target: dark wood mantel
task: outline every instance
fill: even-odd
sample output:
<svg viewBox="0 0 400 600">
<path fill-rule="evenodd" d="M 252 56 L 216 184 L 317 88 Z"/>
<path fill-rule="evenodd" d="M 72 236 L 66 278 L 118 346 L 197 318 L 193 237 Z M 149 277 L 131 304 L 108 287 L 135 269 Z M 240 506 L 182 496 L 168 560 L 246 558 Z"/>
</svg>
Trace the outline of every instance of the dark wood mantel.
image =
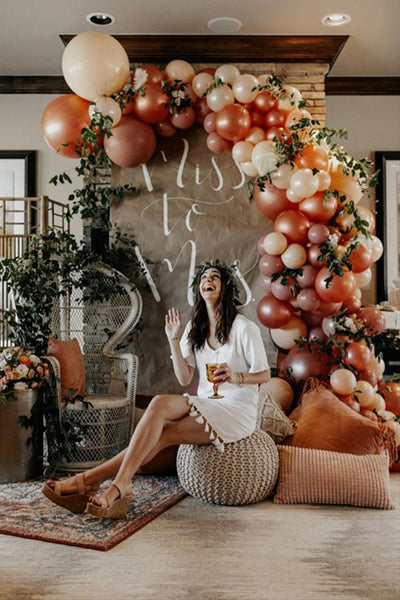
<svg viewBox="0 0 400 600">
<path fill-rule="evenodd" d="M 178 57 L 193 63 L 284 63 L 327 63 L 329 71 L 338 57 L 349 36 L 287 36 L 195 35 L 115 35 L 114 37 L 123 45 L 131 62 L 136 64 L 144 62 L 164 64 Z M 400 77 L 331 77 L 327 74 L 326 81 L 326 95 L 400 95 Z M 0 94 L 60 94 L 71 93 L 62 75 L 56 76 L 0 76 Z M 63 34 L 59 36 L 65 45 L 73 38 L 75 34 Z"/>
</svg>

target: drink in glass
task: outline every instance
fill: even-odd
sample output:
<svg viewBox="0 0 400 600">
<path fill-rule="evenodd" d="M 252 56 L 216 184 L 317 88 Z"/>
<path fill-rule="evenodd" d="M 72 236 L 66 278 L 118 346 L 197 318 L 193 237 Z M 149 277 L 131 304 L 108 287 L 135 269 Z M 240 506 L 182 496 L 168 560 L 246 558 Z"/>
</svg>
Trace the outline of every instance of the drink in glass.
<svg viewBox="0 0 400 600">
<path fill-rule="evenodd" d="M 213 395 L 208 398 L 214 399 L 219 398 L 223 398 L 223 396 L 218 394 L 218 390 L 219 384 L 215 382 L 214 381 L 214 371 L 218 368 L 219 364 L 215 363 L 208 363 L 206 364 L 207 374 L 207 380 L 213 384 Z"/>
</svg>

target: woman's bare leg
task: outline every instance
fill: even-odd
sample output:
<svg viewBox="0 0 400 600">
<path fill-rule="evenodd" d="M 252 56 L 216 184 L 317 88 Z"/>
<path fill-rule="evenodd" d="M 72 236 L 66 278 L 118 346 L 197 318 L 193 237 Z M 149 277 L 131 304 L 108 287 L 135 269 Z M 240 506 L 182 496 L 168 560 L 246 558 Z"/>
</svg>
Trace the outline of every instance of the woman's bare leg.
<svg viewBox="0 0 400 600">
<path fill-rule="evenodd" d="M 118 484 L 118 488 L 123 490 L 129 488 L 133 476 L 141 465 L 153 458 L 160 450 L 170 445 L 184 443 L 207 444 L 211 442 L 209 435 L 204 429 L 204 425 L 196 422 L 193 418 L 188 416 L 190 408 L 185 397 L 176 395 L 161 395 L 154 397 L 136 428 L 115 479 Z M 112 486 L 102 494 L 109 505 L 118 495 L 118 490 Z"/>
</svg>

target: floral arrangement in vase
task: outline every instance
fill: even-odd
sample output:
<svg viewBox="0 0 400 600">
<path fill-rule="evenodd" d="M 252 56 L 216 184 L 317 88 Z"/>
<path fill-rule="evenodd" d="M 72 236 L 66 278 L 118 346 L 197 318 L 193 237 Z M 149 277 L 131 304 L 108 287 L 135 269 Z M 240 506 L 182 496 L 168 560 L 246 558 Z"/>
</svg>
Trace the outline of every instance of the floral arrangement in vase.
<svg viewBox="0 0 400 600">
<path fill-rule="evenodd" d="M 8 400 L 16 400 L 16 392 L 40 388 L 49 376 L 49 367 L 48 363 L 37 356 L 30 350 L 29 351 L 19 346 L 4 349 L 0 354 L 0 404 L 6 404 Z"/>
</svg>

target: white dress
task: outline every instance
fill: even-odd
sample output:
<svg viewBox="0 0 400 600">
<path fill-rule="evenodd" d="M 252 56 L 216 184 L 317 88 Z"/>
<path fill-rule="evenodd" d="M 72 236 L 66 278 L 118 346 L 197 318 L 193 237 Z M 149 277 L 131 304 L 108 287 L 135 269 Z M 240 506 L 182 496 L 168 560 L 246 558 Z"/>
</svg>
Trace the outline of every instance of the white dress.
<svg viewBox="0 0 400 600">
<path fill-rule="evenodd" d="M 184 358 L 189 365 L 198 369 L 199 375 L 198 395 L 186 395 L 191 406 L 190 415 L 195 418 L 197 422 L 205 424 L 205 431 L 210 432 L 210 438 L 219 450 L 223 451 L 224 443 L 230 443 L 249 436 L 256 428 L 258 409 L 258 384 L 246 384 L 240 387 L 236 384 L 224 382 L 219 385 L 219 393 L 224 398 L 216 399 L 209 399 L 213 392 L 213 385 L 207 380 L 206 371 L 206 363 L 227 363 L 233 372 L 253 373 L 263 371 L 269 368 L 268 360 L 266 354 L 260 331 L 257 325 L 242 315 L 237 315 L 232 326 L 228 341 L 216 350 L 212 349 L 207 342 L 201 350 L 192 351 L 191 345 L 188 340 L 188 334 L 191 328 L 190 321 L 186 326 L 180 342 L 181 350 Z"/>
</svg>

